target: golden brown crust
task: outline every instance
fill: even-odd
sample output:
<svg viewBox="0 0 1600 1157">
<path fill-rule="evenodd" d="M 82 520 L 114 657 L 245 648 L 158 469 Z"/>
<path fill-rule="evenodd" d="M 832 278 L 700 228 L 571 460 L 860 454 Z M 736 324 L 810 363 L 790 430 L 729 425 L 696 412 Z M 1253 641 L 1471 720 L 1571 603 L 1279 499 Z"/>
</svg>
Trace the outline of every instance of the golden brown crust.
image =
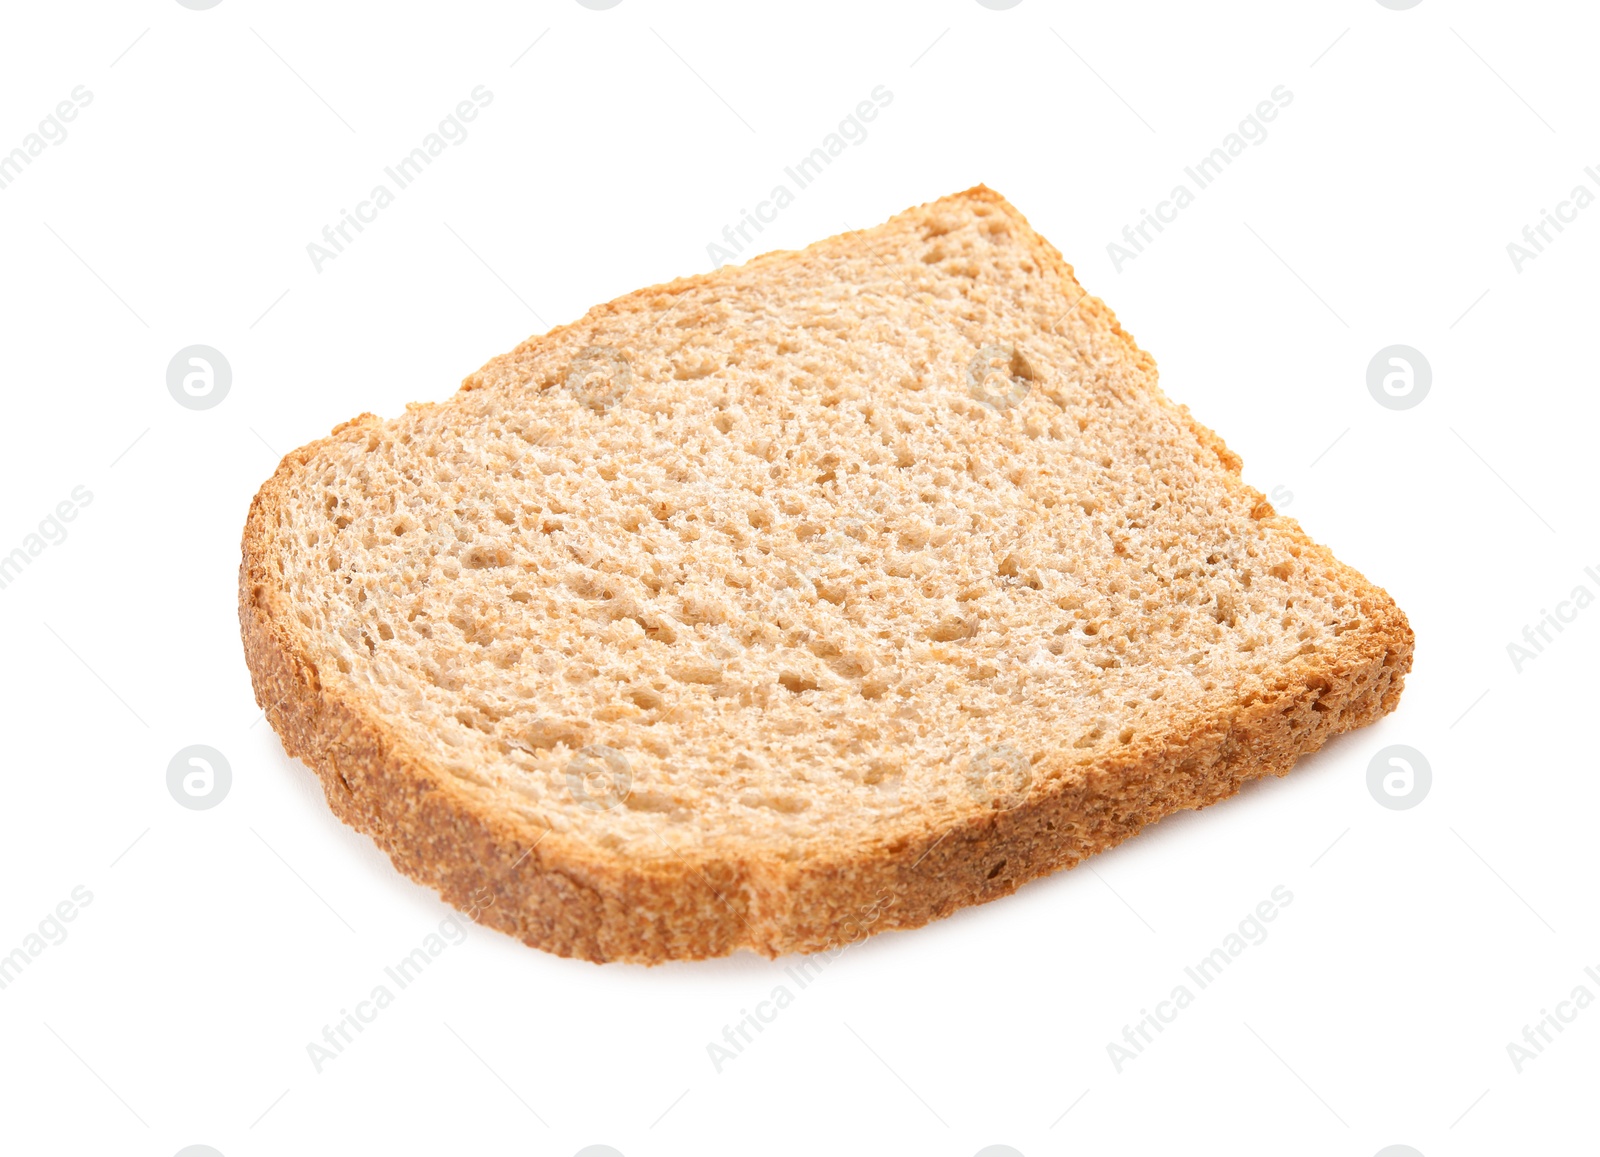
<svg viewBox="0 0 1600 1157">
<path fill-rule="evenodd" d="M 401 870 L 476 918 L 546 951 L 596 961 L 654 962 L 720 956 L 744 947 L 770 956 L 826 950 L 868 931 L 917 927 L 961 907 L 1005 895 L 1029 880 L 1071 866 L 1175 810 L 1208 806 L 1259 776 L 1281 774 L 1336 733 L 1369 723 L 1394 707 L 1411 663 L 1413 632 L 1391 598 L 1309 539 L 1293 520 L 1276 516 L 1257 492 L 1233 481 L 1258 500 L 1258 516 L 1336 569 L 1367 621 L 1341 636 L 1336 653 L 1295 661 L 1273 685 L 1245 684 L 1228 714 L 1177 719 L 1167 738 L 1143 737 L 1085 775 L 1051 774 L 1070 765 L 1067 751 L 1046 755 L 1034 771 L 1051 789 L 1009 810 L 991 810 L 864 854 L 845 850 L 804 861 L 642 862 L 598 855 L 585 845 L 484 806 L 370 714 L 326 687 L 299 641 L 284 592 L 269 563 L 277 512 L 293 480 L 330 440 L 359 436 L 369 414 L 286 456 L 253 500 L 243 537 L 239 584 L 241 631 L 256 698 L 288 750 L 317 772 L 332 810 L 345 822 L 371 836 Z M 1183 408 L 1175 407 L 1225 469 L 1237 474 L 1239 458 Z M 614 311 L 701 283 L 705 275 L 634 293 L 601 309 Z M 1116 331 L 1148 365 L 1154 389 L 1154 363 L 1118 327 Z M 961 196 L 1005 201 L 981 186 Z M 1071 276 L 1071 270 L 1049 246 L 1046 256 Z M 1111 314 L 1095 298 L 1083 307 Z"/>
</svg>

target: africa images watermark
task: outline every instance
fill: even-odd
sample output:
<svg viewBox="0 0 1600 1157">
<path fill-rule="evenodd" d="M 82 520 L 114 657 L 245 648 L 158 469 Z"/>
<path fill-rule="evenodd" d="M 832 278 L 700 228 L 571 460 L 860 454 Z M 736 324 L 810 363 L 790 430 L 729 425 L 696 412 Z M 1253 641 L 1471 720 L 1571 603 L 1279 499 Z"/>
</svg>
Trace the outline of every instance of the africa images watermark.
<svg viewBox="0 0 1600 1157">
<path fill-rule="evenodd" d="M 1575 223 L 1579 212 L 1594 204 L 1598 197 L 1588 184 L 1581 182 L 1573 187 L 1568 198 L 1557 203 L 1554 211 L 1540 209 L 1537 224 L 1524 226 L 1520 241 L 1507 242 L 1506 250 L 1515 270 L 1520 275 L 1527 263 L 1536 259 L 1555 239 L 1551 231 L 1558 235 L 1565 231 L 1565 225 Z M 1594 165 L 1584 168 L 1584 174 L 1600 189 L 1600 172 Z"/>
<path fill-rule="evenodd" d="M 1126 264 L 1142 254 L 1154 239 L 1151 230 L 1158 234 L 1176 220 L 1179 212 L 1195 203 L 1200 192 L 1211 186 L 1232 163 L 1250 147 L 1262 144 L 1268 137 L 1267 123 L 1274 121 L 1282 110 L 1292 103 L 1295 95 L 1283 85 L 1277 85 L 1255 108 L 1204 157 L 1183 171 L 1187 181 L 1176 184 L 1167 198 L 1157 203 L 1154 212 L 1141 209 L 1137 224 L 1124 226 L 1121 240 L 1107 243 L 1107 252 L 1117 273 L 1122 272 Z"/>
<path fill-rule="evenodd" d="M 1138 1020 L 1124 1027 L 1121 1041 L 1109 1041 L 1106 1046 L 1107 1055 L 1119 1076 L 1124 1070 L 1125 1065 L 1139 1058 L 1165 1028 L 1176 1020 L 1179 1013 L 1194 1002 L 1197 990 L 1203 990 L 1216 980 L 1227 967 L 1250 947 L 1260 945 L 1269 937 L 1266 924 L 1276 920 L 1282 909 L 1292 905 L 1295 896 L 1286 886 L 1279 884 L 1238 923 L 1236 930 L 1227 934 L 1219 945 L 1194 964 L 1184 968 L 1185 976 L 1196 985 L 1193 990 L 1183 981 L 1174 986 L 1167 999 L 1156 1002 L 1154 1011 L 1142 1007 Z"/>
<path fill-rule="evenodd" d="M 78 85 L 69 94 L 70 99 L 61 100 L 39 123 L 35 130 L 25 135 L 21 143 L 0 157 L 0 189 L 6 189 L 19 178 L 23 170 L 44 153 L 49 146 L 62 144 L 69 134 L 66 125 L 76 119 L 80 111 L 94 101 L 93 94 L 86 86 Z"/>
<path fill-rule="evenodd" d="M 1547 1008 L 1540 1008 L 1540 1019 L 1533 1024 L 1524 1026 L 1520 1041 L 1507 1042 L 1506 1051 L 1517 1075 L 1521 1075 L 1526 1065 L 1542 1056 L 1545 1050 L 1565 1028 L 1576 1020 L 1579 1014 L 1595 1002 L 1595 995 L 1586 984 L 1579 983 L 1571 991 L 1566 999 L 1556 1002 L 1554 1012 Z M 1600 971 L 1593 965 L 1584 967 L 1585 976 L 1600 986 Z"/>
<path fill-rule="evenodd" d="M 49 947 L 61 945 L 68 937 L 67 923 L 76 920 L 82 909 L 93 903 L 94 896 L 85 885 L 78 885 L 73 888 L 68 898 L 61 900 L 38 924 L 36 930 L 25 935 L 19 945 L 0 958 L 0 991 L 16 981 L 22 972 Z"/>
<path fill-rule="evenodd" d="M 895 899 L 882 890 L 876 897 L 855 916 L 847 917 L 840 925 L 841 937 L 826 948 L 802 958 L 798 963 L 785 968 L 785 973 L 795 984 L 795 990 L 781 983 L 774 987 L 767 999 L 756 1002 L 755 1009 L 741 1008 L 739 1021 L 724 1026 L 721 1043 L 711 1040 L 705 1048 L 716 1073 L 721 1073 L 725 1064 L 737 1059 L 764 1029 L 775 1021 L 781 1011 L 794 1003 L 796 991 L 805 989 L 834 961 L 849 948 L 865 939 L 886 910 L 894 905 Z"/>
<path fill-rule="evenodd" d="M 1513 641 L 1507 644 L 1506 649 L 1516 673 L 1521 675 L 1526 664 L 1536 660 L 1566 627 L 1574 623 L 1580 613 L 1596 601 L 1596 596 L 1587 585 L 1580 583 L 1571 590 L 1568 598 L 1557 602 L 1553 611 L 1540 607 L 1539 618 L 1533 625 L 1524 625 L 1521 642 Z M 1600 588 L 1600 572 L 1594 567 L 1586 567 L 1583 574 Z"/>
<path fill-rule="evenodd" d="M 893 102 L 894 94 L 883 85 L 877 85 L 869 95 L 871 99 L 859 101 L 854 110 L 838 123 L 836 131 L 829 132 L 818 146 L 794 165 L 785 167 L 784 174 L 794 186 L 781 182 L 774 186 L 768 198 L 757 203 L 753 213 L 741 208 L 737 224 L 724 226 L 722 238 L 726 245 L 713 241 L 707 244 L 707 253 L 716 269 L 732 260 L 753 243 L 752 229 L 758 234 L 764 231 L 764 225 L 775 222 L 778 212 L 795 202 L 797 191 L 804 189 L 816 180 L 835 158 L 843 154 L 849 145 L 858 145 L 868 138 L 866 123 L 876 119 L 880 111 Z"/>
<path fill-rule="evenodd" d="M 12 585 L 26 568 L 49 547 L 63 543 L 69 535 L 65 524 L 76 519 L 81 509 L 93 501 L 93 494 L 86 486 L 78 485 L 72 490 L 69 496 L 58 503 L 38 524 L 36 529 L 23 537 L 19 546 L 0 556 L 0 589 L 5 589 Z"/>
<path fill-rule="evenodd" d="M 494 94 L 481 84 L 472 89 L 469 100 L 463 100 L 405 156 L 383 170 L 387 181 L 376 184 L 365 199 L 358 202 L 353 211 L 339 209 L 339 220 L 323 228 L 321 241 L 308 241 L 306 249 L 316 271 L 320 274 L 325 264 L 337 259 L 355 239 L 351 233 L 360 234 L 367 225 L 376 221 L 379 213 L 395 202 L 399 192 L 409 187 L 438 156 L 468 140 L 467 124 L 477 119 L 479 112 L 493 102 Z"/>
<path fill-rule="evenodd" d="M 320 1074 L 326 1064 L 339 1058 L 360 1033 L 394 1002 L 396 993 L 408 987 L 448 948 L 460 945 L 467 939 L 469 926 L 455 912 L 438 922 L 437 930 L 426 935 L 418 946 L 395 963 L 384 968 L 384 975 L 395 987 L 381 981 L 374 986 L 366 999 L 356 1002 L 354 1009 L 341 1008 L 339 1020 L 324 1027 L 321 1039 L 307 1042 L 306 1051 L 316 1073 Z M 494 902 L 492 896 L 486 897 L 481 888 L 463 914 L 469 922 Z"/>
</svg>

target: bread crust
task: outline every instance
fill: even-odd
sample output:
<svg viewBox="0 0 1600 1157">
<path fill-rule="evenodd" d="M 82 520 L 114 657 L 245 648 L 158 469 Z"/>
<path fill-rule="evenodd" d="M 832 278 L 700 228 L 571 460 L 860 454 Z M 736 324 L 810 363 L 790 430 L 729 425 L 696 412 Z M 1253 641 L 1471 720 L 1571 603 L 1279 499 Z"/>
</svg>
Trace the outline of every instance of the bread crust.
<svg viewBox="0 0 1600 1157">
<path fill-rule="evenodd" d="M 240 632 L 256 698 L 287 750 L 315 771 L 336 816 L 371 837 L 401 871 L 484 923 L 551 953 L 594 961 L 658 962 L 716 957 L 744 948 L 769 956 L 830 950 L 870 932 L 920 926 L 969 904 L 985 902 L 1119 843 L 1170 812 L 1215 804 L 1259 776 L 1280 775 L 1334 734 L 1368 724 L 1395 707 L 1411 663 L 1414 639 L 1405 617 L 1387 593 L 1338 561 L 1256 493 L 1256 517 L 1329 564 L 1363 612 L 1363 627 L 1340 634 L 1335 651 L 1287 663 L 1271 686 L 1251 677 L 1226 713 L 1191 711 L 1162 736 L 1143 736 L 1082 774 L 1052 774 L 1075 766 L 1069 749 L 1044 753 L 1033 778 L 1050 786 L 1009 810 L 979 811 L 943 829 L 928 828 L 884 848 L 841 848 L 800 861 L 746 858 L 642 860 L 607 854 L 511 813 L 488 808 L 408 742 L 322 680 L 270 563 L 276 517 L 296 476 L 334 440 L 363 437 L 374 416 L 364 415 L 286 456 L 253 500 L 244 530 L 239 581 Z M 705 282 L 705 274 L 633 293 L 598 309 L 613 312 Z M 1183 408 L 1176 407 L 1223 468 L 1237 475 L 1240 459 Z M 955 196 L 991 200 L 1016 213 L 1002 198 L 982 186 Z M 1154 362 L 1117 326 L 1115 331 L 1154 376 Z M 1072 276 L 1060 254 L 1044 243 L 1045 257 Z M 1111 313 L 1098 299 L 1084 298 L 1083 308 Z M 553 340 L 565 326 L 531 342 Z"/>
</svg>

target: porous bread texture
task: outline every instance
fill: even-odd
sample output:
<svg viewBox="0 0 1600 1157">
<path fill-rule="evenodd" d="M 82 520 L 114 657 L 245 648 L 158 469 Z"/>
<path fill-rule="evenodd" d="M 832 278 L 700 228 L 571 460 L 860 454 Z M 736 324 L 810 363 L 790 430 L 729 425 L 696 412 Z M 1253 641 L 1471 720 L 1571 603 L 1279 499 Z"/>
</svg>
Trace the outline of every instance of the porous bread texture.
<svg viewBox="0 0 1600 1157">
<path fill-rule="evenodd" d="M 883 928 L 914 926 L 1078 861 L 1176 809 L 1205 806 L 1394 707 L 1411 660 L 1412 633 L 1396 605 L 1238 479 L 1239 459 L 1158 389 L 1155 365 L 1006 200 L 982 187 L 905 212 L 881 226 L 628 295 L 486 364 L 447 403 L 414 405 L 393 421 L 365 415 L 288 456 L 254 500 L 245 533 L 239 597 L 245 647 L 259 702 L 288 747 L 319 772 L 334 811 L 378 841 L 400 868 L 485 922 L 557 954 L 632 961 L 817 951 Z"/>
</svg>

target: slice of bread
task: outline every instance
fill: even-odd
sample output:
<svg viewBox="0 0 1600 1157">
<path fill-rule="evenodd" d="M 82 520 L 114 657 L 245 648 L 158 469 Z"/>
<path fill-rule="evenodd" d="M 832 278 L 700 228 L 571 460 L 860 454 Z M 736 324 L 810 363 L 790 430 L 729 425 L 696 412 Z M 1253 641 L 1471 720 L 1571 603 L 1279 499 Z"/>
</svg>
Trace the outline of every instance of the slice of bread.
<svg viewBox="0 0 1600 1157">
<path fill-rule="evenodd" d="M 392 421 L 364 415 L 287 456 L 253 501 L 242 543 L 240 623 L 257 699 L 289 751 L 317 771 L 334 812 L 375 839 L 400 869 L 480 920 L 547 951 L 605 962 L 819 951 L 883 929 L 914 927 L 1083 860 L 1174 810 L 1207 806 L 1395 707 L 1412 657 L 1412 631 L 1395 603 L 1239 480 L 1240 459 L 1157 387 L 1156 366 L 1006 200 L 982 186 L 908 211 L 877 227 L 627 295 L 487 363 L 447 403 L 414 405 Z"/>
</svg>

